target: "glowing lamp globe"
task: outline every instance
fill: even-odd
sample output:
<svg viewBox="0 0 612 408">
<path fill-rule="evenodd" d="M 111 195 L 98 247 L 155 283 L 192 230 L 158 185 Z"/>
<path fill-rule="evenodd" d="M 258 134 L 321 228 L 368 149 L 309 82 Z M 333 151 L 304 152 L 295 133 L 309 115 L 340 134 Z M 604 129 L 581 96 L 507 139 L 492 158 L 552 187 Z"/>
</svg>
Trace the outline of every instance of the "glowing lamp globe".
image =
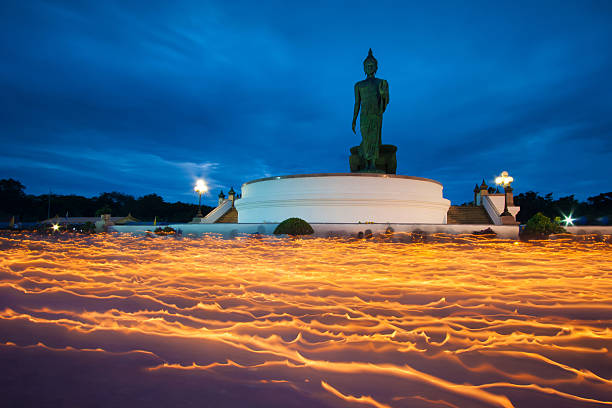
<svg viewBox="0 0 612 408">
<path fill-rule="evenodd" d="M 202 194 L 209 190 L 203 179 L 198 179 L 194 188 L 194 189 L 197 193 Z"/>
<path fill-rule="evenodd" d="M 502 185 L 505 187 L 510 185 L 513 181 L 513 177 L 509 176 L 507 171 L 503 171 L 500 176 L 499 176 L 495 179 L 495 183 L 498 185 Z"/>
</svg>

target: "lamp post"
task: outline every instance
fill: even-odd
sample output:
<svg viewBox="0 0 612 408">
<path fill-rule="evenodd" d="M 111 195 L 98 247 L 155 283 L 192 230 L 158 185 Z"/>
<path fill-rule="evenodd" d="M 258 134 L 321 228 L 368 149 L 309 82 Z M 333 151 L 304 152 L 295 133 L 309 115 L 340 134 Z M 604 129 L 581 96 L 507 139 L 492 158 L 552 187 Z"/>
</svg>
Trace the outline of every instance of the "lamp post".
<svg viewBox="0 0 612 408">
<path fill-rule="evenodd" d="M 203 179 L 198 179 L 194 188 L 194 189 L 199 195 L 199 208 L 197 216 L 198 218 L 202 218 L 203 216 L 201 210 L 201 200 L 202 194 L 209 190 L 208 189 Z"/>
<path fill-rule="evenodd" d="M 503 171 L 500 176 L 495 179 L 496 184 L 504 186 L 505 196 L 505 203 L 504 210 L 501 216 L 513 216 L 508 210 L 508 194 L 512 192 L 511 184 L 513 181 L 513 177 L 509 176 L 507 171 Z"/>
</svg>

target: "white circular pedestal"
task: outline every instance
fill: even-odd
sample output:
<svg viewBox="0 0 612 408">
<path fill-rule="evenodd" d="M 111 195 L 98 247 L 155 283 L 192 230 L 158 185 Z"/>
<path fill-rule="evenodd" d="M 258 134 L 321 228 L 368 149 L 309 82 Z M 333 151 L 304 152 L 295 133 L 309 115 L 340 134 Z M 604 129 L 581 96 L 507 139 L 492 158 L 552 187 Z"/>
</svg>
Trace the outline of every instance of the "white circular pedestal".
<svg viewBox="0 0 612 408">
<path fill-rule="evenodd" d="M 297 217 L 312 223 L 355 223 L 359 222 L 445 224 L 450 201 L 442 197 L 443 186 L 439 182 L 423 178 L 406 176 L 368 173 L 328 173 L 318 174 L 293 175 L 260 179 L 245 183 L 242 187 L 242 198 L 235 202 L 239 223 L 277 223 L 291 217 Z"/>
</svg>

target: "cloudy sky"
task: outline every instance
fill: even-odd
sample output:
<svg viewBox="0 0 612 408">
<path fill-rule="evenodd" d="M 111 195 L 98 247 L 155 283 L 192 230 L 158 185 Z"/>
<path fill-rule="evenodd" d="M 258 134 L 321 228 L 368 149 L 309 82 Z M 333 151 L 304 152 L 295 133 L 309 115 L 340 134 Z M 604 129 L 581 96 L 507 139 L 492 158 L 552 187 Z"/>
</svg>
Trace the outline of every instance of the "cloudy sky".
<svg viewBox="0 0 612 408">
<path fill-rule="evenodd" d="M 484 178 L 489 182 L 504 169 L 515 177 L 515 191 L 553 192 L 556 197 L 575 194 L 579 200 L 612 189 L 612 1 L 599 1 L 342 2 L 138 1 L 43 2 L 5 0 L 0 3 L 0 144 L 0 178 L 16 178 L 26 185 L 26 193 L 75 193 L 90 196 L 107 190 L 139 195 L 155 192 L 170 201 L 194 201 L 192 186 L 196 177 L 205 177 L 215 194 L 256 178 L 276 175 L 348 171 L 348 149 L 361 141 L 351 130 L 354 82 L 364 78 L 362 62 L 371 46 L 379 63 L 378 76 L 389 80 L 391 101 L 384 118 L 383 143 L 398 145 L 398 173 L 435 179 L 444 184 L 444 195 L 455 204 L 470 200 L 474 184 Z"/>
</svg>

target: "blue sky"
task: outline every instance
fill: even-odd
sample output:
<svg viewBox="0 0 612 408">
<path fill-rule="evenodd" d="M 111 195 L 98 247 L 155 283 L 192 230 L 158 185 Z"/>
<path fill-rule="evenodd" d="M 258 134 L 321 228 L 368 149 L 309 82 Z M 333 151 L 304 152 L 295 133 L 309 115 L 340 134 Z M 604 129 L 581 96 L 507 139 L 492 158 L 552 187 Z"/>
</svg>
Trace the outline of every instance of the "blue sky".
<svg viewBox="0 0 612 408">
<path fill-rule="evenodd" d="M 444 195 L 456 205 L 471 199 L 474 184 L 484 178 L 489 182 L 504 169 L 515 177 L 515 193 L 531 190 L 560 196 L 575 194 L 580 199 L 611 190 L 612 130 L 612 3 L 607 1 L 417 2 L 250 2 L 160 1 L 46 2 L 9 0 L 1 2 L 0 71 L 0 178 L 14 177 L 26 185 L 26 192 L 93 195 L 106 191 L 119 191 L 137 196 L 155 192 L 168 200 L 195 201 L 192 185 L 197 177 L 205 177 L 214 193 L 206 201 L 212 203 L 218 192 L 259 177 L 302 173 L 347 172 L 349 148 L 361 140 L 351 132 L 354 83 L 364 77 L 362 63 L 370 46 L 379 62 L 378 76 L 389 80 L 390 103 L 384 117 L 383 143 L 398 145 L 398 174 L 431 178 L 444 183 Z"/>
</svg>

